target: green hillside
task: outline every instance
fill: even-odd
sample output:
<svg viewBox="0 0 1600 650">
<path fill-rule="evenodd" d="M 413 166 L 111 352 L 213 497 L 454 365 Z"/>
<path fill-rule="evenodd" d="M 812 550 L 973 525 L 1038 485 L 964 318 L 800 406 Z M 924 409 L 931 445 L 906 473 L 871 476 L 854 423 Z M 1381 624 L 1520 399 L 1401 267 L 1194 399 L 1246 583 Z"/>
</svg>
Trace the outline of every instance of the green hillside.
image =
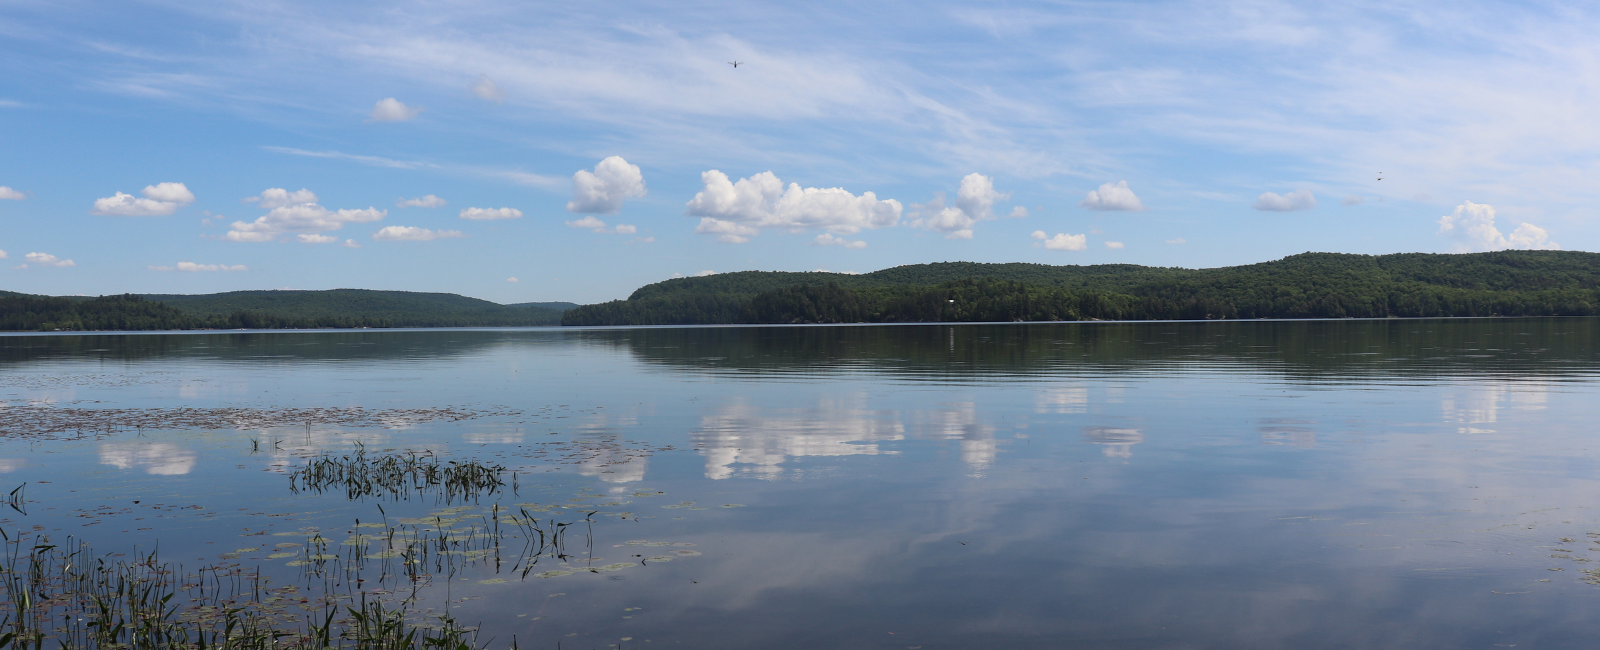
<svg viewBox="0 0 1600 650">
<path fill-rule="evenodd" d="M 521 305 L 504 305 L 454 294 L 343 289 L 324 291 L 245 291 L 198 295 L 130 295 L 93 298 L 40 296 L 0 291 L 0 331 L 51 331 L 193 329 L 374 328 L 407 327 L 531 326 L 558 324 L 566 303 L 529 303 Z"/>
<path fill-rule="evenodd" d="M 349 289 L 320 291 L 244 291 L 199 295 L 146 294 L 145 299 L 161 302 L 198 316 L 223 316 L 241 312 L 267 314 L 280 318 L 326 324 L 315 326 L 397 327 L 506 326 L 553 325 L 558 323 L 562 310 L 545 307 L 505 305 L 455 294 Z"/>
<path fill-rule="evenodd" d="M 1421 254 L 1363 255 L 1308 253 L 1259 264 L 1209 269 L 1162 268 L 1131 265 L 1057 266 L 1034 264 L 983 264 L 963 262 L 903 266 L 861 275 L 822 273 L 743 272 L 670 280 L 640 288 L 627 300 L 580 307 L 564 314 L 563 325 L 582 325 L 849 322 L 931 322 L 1111 319 L 1125 320 L 1542 315 L 1588 315 L 1600 312 L 1600 254 L 1568 251 L 1507 251 L 1464 255 Z"/>
</svg>

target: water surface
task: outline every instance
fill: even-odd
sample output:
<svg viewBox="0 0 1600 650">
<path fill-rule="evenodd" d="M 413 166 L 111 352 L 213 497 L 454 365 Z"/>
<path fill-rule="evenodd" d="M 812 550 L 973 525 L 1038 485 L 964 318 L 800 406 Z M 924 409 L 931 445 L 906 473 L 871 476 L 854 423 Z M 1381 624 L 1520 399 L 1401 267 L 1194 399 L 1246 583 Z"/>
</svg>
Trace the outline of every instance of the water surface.
<svg viewBox="0 0 1600 650">
<path fill-rule="evenodd" d="M 266 559 L 275 543 L 312 530 L 342 538 L 359 521 L 423 516 L 446 505 L 418 497 L 399 502 L 290 491 L 287 473 L 319 453 L 424 451 L 503 464 L 518 473 L 517 492 L 479 500 L 478 509 L 531 503 L 561 522 L 593 518 L 593 543 L 576 567 L 627 567 L 524 579 L 483 563 L 428 585 L 423 602 L 525 647 L 844 648 L 1245 648 L 1592 647 L 1600 629 L 1600 588 L 1586 581 L 1600 556 L 1599 395 L 1600 319 L 1468 319 L 1387 321 L 366 331 L 0 336 L 0 480 L 26 485 L 26 513 L 8 510 L 0 526 L 58 537 L 74 535 L 109 553 L 154 548 L 185 563 L 238 562 L 291 576 L 290 558 Z M 270 419 L 290 409 L 309 414 L 304 425 Z"/>
</svg>

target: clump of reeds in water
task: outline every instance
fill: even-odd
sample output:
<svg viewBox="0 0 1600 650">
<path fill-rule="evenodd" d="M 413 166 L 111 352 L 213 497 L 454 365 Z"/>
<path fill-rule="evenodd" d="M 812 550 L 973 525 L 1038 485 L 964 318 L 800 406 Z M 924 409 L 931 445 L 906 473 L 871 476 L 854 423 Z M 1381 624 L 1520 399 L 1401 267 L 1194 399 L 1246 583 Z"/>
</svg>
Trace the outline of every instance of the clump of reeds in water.
<svg viewBox="0 0 1600 650">
<path fill-rule="evenodd" d="M 237 564 L 189 569 L 161 561 L 154 551 L 129 561 L 99 555 L 70 537 L 61 545 L 0 531 L 5 547 L 0 563 L 0 649 L 58 647 L 64 649 L 136 648 L 255 649 L 352 648 L 363 650 L 479 649 L 475 630 L 445 616 L 419 621 L 419 592 L 436 575 L 446 576 L 444 584 L 469 565 L 491 565 L 494 572 L 527 579 L 543 558 L 567 565 L 566 533 L 574 523 L 589 523 L 585 556 L 593 555 L 592 519 L 568 523 L 539 520 L 526 510 L 503 518 L 498 503 L 475 525 L 452 526 L 462 521 L 436 517 L 416 523 L 382 524 L 382 532 L 360 533 L 334 547 L 319 533 L 309 533 L 294 578 L 279 584 L 259 572 Z"/>
<path fill-rule="evenodd" d="M 434 494 L 448 503 L 458 500 L 476 500 L 483 496 L 492 495 L 506 487 L 504 466 L 484 464 L 473 460 L 457 461 L 443 461 L 434 453 L 410 451 L 404 453 L 369 456 L 358 442 L 353 452 L 344 454 L 323 454 L 290 472 L 291 491 L 323 492 L 342 489 L 351 500 L 373 497 L 400 500 L 416 495 Z"/>
<path fill-rule="evenodd" d="M 319 614 L 288 615 L 282 594 L 297 591 L 292 585 L 274 588 L 269 579 L 237 566 L 208 568 L 186 573 L 180 566 L 162 562 L 154 552 L 130 561 L 97 556 L 85 545 L 69 540 L 62 546 L 5 535 L 5 554 L 0 560 L 0 648 L 42 649 L 47 645 L 60 649 L 184 648 L 229 650 L 336 648 L 403 650 L 434 648 L 467 650 L 479 647 L 475 632 L 444 616 L 433 626 L 408 625 L 405 603 L 386 605 L 383 600 L 360 597 L 342 607 L 327 604 Z"/>
</svg>

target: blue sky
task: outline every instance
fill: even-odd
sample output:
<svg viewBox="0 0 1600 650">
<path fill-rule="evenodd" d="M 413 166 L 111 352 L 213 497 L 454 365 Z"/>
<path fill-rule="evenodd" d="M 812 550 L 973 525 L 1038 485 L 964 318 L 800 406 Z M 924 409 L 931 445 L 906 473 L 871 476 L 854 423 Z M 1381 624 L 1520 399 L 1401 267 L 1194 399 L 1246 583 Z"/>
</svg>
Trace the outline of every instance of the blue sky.
<svg viewBox="0 0 1600 650">
<path fill-rule="evenodd" d="M 1530 248 L 1595 249 L 1600 147 L 1600 19 L 1592 5 L 1540 3 L 1018 2 L 993 3 L 399 2 L 96 2 L 0 0 L 0 143 L 0 289 L 49 294 L 198 293 L 243 289 L 348 287 L 453 292 L 503 302 L 612 299 L 671 276 L 752 269 L 863 272 L 903 264 L 951 260 L 1204 267 L 1259 262 L 1309 250 L 1375 254 Z"/>
</svg>

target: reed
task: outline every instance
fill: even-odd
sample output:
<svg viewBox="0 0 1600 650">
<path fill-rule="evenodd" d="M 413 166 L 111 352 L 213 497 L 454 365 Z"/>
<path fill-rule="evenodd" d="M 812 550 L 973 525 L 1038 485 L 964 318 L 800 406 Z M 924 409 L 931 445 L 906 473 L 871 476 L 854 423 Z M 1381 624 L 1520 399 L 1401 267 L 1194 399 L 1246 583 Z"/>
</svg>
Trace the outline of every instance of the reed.
<svg viewBox="0 0 1600 650">
<path fill-rule="evenodd" d="M 507 486 L 502 477 L 506 471 L 505 466 L 484 464 L 474 460 L 444 461 L 431 452 L 408 451 L 404 453 L 369 456 L 363 445 L 357 443 L 353 452 L 342 454 L 322 454 L 292 471 L 289 477 L 292 492 L 322 493 L 342 489 L 350 500 L 370 498 L 397 500 L 432 494 L 447 503 L 470 500 L 476 502 L 480 497 L 493 495 Z"/>
</svg>

